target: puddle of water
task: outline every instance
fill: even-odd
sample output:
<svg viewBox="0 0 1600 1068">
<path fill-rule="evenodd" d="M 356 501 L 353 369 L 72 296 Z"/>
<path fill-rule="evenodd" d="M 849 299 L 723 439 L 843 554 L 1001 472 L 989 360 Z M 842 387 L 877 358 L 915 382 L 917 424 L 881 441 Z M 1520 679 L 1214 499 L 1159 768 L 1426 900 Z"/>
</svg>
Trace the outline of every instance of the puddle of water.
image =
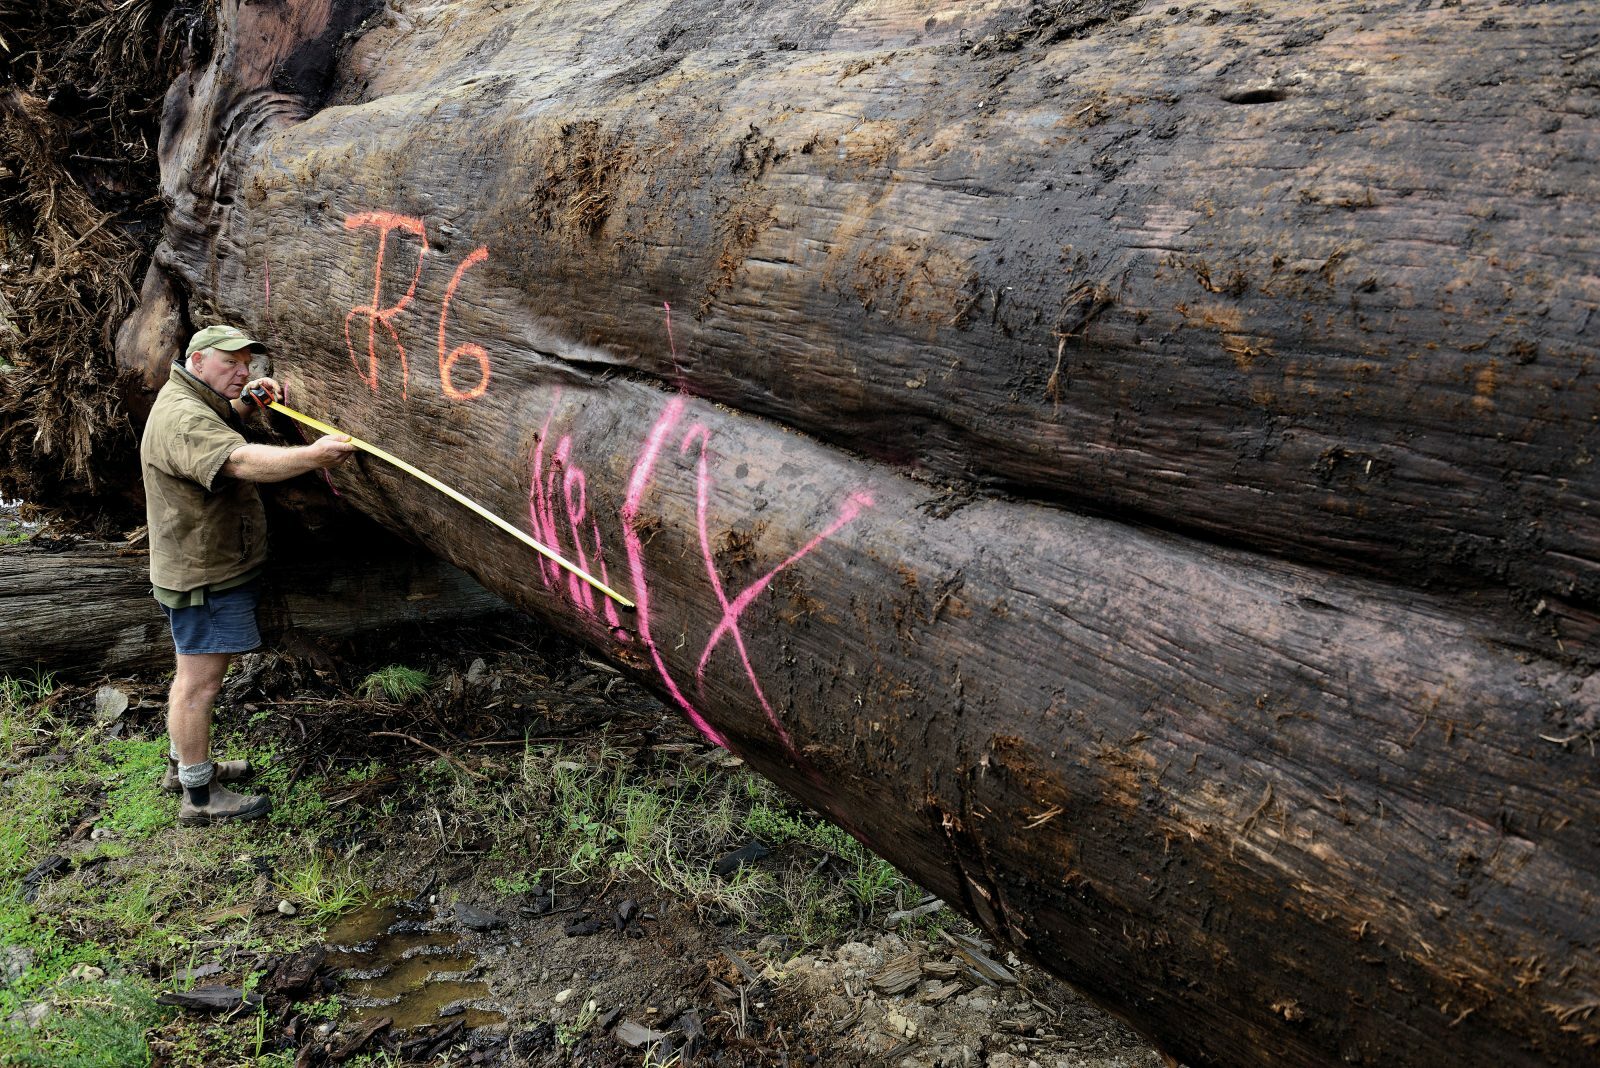
<svg viewBox="0 0 1600 1068">
<path fill-rule="evenodd" d="M 403 904 L 373 904 L 346 915 L 331 923 L 327 931 L 328 963 L 341 972 L 345 982 L 344 996 L 352 1021 L 383 1015 L 393 1018 L 393 1028 L 401 1031 L 430 1024 L 447 1022 L 464 1013 L 468 1028 L 505 1023 L 502 1013 L 476 1005 L 490 996 L 486 982 L 465 978 L 476 966 L 476 957 L 460 946 L 457 932 L 426 929 L 413 911 Z"/>
</svg>

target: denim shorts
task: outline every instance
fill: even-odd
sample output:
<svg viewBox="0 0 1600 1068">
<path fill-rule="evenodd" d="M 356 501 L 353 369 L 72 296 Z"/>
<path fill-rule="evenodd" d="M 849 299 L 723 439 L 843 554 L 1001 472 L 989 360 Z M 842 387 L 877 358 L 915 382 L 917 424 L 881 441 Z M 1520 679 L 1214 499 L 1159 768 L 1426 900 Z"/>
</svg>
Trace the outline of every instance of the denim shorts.
<svg viewBox="0 0 1600 1068">
<path fill-rule="evenodd" d="M 256 618 L 260 580 L 253 580 L 240 586 L 220 592 L 207 593 L 205 604 L 177 609 L 161 606 L 168 617 L 177 653 L 184 654 L 242 653 L 252 651 L 262 645 Z"/>
</svg>

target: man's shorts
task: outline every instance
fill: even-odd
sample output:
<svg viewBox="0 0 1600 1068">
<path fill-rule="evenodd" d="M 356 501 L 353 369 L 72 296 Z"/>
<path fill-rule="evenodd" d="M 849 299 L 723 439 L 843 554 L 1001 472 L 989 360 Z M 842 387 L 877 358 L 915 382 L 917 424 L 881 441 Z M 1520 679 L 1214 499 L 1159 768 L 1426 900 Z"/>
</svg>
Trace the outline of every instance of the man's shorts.
<svg viewBox="0 0 1600 1068">
<path fill-rule="evenodd" d="M 205 604 L 177 609 L 161 606 L 169 619 L 176 650 L 180 654 L 242 653 L 252 651 L 261 645 L 256 615 L 260 584 L 260 580 L 253 580 L 240 586 L 220 592 L 207 593 Z"/>
</svg>

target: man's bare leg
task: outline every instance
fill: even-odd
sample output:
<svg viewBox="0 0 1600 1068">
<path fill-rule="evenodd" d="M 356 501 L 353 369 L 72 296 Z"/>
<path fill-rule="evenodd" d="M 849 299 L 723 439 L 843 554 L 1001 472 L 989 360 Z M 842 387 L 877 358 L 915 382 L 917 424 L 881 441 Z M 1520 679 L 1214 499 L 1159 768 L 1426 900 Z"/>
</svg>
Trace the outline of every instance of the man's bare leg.
<svg viewBox="0 0 1600 1068">
<path fill-rule="evenodd" d="M 167 723 L 169 736 L 182 765 L 198 765 L 210 760 L 209 740 L 214 701 L 219 694 L 232 654 L 181 654 L 177 655 L 177 669 L 170 689 Z"/>
<path fill-rule="evenodd" d="M 200 825 L 264 816 L 271 806 L 265 796 L 237 794 L 220 784 L 210 757 L 210 735 L 213 707 L 231 659 L 231 654 L 177 654 L 177 670 L 169 693 L 168 732 L 179 759 L 178 775 L 184 798 L 179 811 L 179 824 Z"/>
</svg>

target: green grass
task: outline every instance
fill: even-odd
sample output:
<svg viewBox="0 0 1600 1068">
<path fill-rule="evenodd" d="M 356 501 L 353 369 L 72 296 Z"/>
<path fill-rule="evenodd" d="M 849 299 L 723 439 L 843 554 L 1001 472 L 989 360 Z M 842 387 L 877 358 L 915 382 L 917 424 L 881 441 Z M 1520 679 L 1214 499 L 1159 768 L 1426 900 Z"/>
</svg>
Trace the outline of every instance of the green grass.
<svg viewBox="0 0 1600 1068">
<path fill-rule="evenodd" d="M 105 786 L 107 793 L 105 806 L 96 824 L 124 838 L 146 838 L 173 825 L 179 800 L 162 790 L 160 784 L 167 762 L 168 740 L 164 737 L 148 740 L 105 740 L 101 747 L 87 750 L 86 763 Z"/>
<path fill-rule="evenodd" d="M 368 902 L 373 896 L 363 881 L 348 864 L 338 865 L 326 861 L 319 855 L 312 855 L 303 863 L 285 874 L 279 881 L 279 887 L 288 899 L 299 907 L 302 922 L 314 925 L 321 925 Z"/>
<path fill-rule="evenodd" d="M 214 740 L 218 754 L 249 757 L 257 772 L 248 790 L 272 796 L 271 818 L 233 827 L 176 828 L 177 798 L 158 788 L 167 749 L 162 735 L 116 739 L 77 718 L 83 693 L 59 691 L 50 675 L 0 679 L 0 758 L 12 765 L 0 785 L 0 943 L 31 954 L 21 977 L 0 987 L 0 1064 L 146 1064 L 153 1052 L 175 1068 L 223 1063 L 290 1064 L 256 1037 L 252 1016 L 228 1021 L 165 1013 L 150 1002 L 158 977 L 200 960 L 241 961 L 295 949 L 314 937 L 315 927 L 371 899 L 377 863 L 357 865 L 344 843 L 371 840 L 422 821 L 445 847 L 484 855 L 483 878 L 505 897 L 556 884 L 643 881 L 686 903 L 706 922 L 758 929 L 813 944 L 853 933 L 920 892 L 850 836 L 792 803 L 744 768 L 729 770 L 709 753 L 623 748 L 605 733 L 561 745 L 535 744 L 477 754 L 471 761 L 361 758 L 324 774 L 267 740 L 284 731 L 284 704 L 258 712 L 245 723 L 220 718 Z M 421 670 L 392 666 L 368 676 L 361 688 L 373 698 L 396 702 L 424 698 L 433 683 Z M 21 900 L 20 876 L 51 852 L 73 857 L 74 867 L 42 885 L 36 902 Z M 753 835 L 773 848 L 772 856 L 724 876 L 712 874 L 712 862 Z M 300 908 L 298 926 L 255 915 L 266 886 Z M 56 1007 L 46 1025 L 31 1032 L 7 1018 L 24 1005 L 42 1000 Z M 67 845 L 68 833 L 89 818 L 111 837 Z M 382 778 L 395 784 L 334 806 L 326 800 Z M 82 963 L 104 969 L 105 978 L 85 984 L 70 978 Z"/>
<path fill-rule="evenodd" d="M 249 919 L 219 922 L 206 917 L 236 905 L 252 891 L 253 856 L 274 864 L 288 850 L 303 859 L 305 844 L 337 831 L 341 824 L 320 795 L 328 781 L 314 774 L 289 782 L 289 772 L 269 746 L 252 746 L 218 731 L 218 750 L 243 751 L 263 770 L 256 780 L 274 793 L 274 820 L 226 828 L 180 829 L 174 824 L 179 800 L 159 787 L 166 760 L 166 738 L 112 738 L 93 725 L 74 722 L 56 709 L 61 695 L 49 674 L 0 678 L 0 758 L 14 765 L 0 785 L 0 952 L 26 954 L 26 965 L 12 982 L 0 984 L 0 1065 L 128 1066 L 151 1063 L 146 1032 L 166 1019 L 164 1056 L 173 1064 L 209 1065 L 215 1049 L 239 1045 L 228 1024 L 192 1021 L 155 1006 L 149 969 L 159 974 L 192 963 L 199 946 L 210 960 L 237 952 L 292 949 L 305 937 L 277 933 L 269 947 Z M 292 872 L 313 922 L 351 907 L 366 892 L 346 869 L 303 864 Z M 51 853 L 71 857 L 73 867 L 41 884 L 35 902 L 24 901 L 19 879 Z M 9 1018 L 20 1009 L 47 1002 L 51 1013 L 36 1030 Z M 98 841 L 66 842 L 73 827 L 88 818 L 110 835 Z M 86 982 L 72 978 L 75 967 L 88 964 L 104 970 L 104 978 Z"/>
<path fill-rule="evenodd" d="M 6 760 L 15 760 L 20 749 L 36 743 L 48 734 L 49 717 L 47 703 L 55 691 L 54 674 L 35 671 L 27 678 L 0 676 L 0 751 Z"/>
<path fill-rule="evenodd" d="M 150 1060 L 143 1032 L 161 1018 L 147 983 L 126 975 L 116 953 L 77 934 L 78 917 L 69 928 L 52 911 L 52 902 L 72 896 L 82 877 L 71 870 L 39 887 L 37 902 L 25 901 L 20 879 L 33 865 L 52 853 L 61 853 L 61 840 L 86 810 L 85 796 L 99 786 L 107 794 L 96 825 L 117 826 L 127 835 L 148 833 L 153 786 L 139 781 L 150 776 L 149 744 L 58 733 L 62 730 L 49 704 L 56 690 L 52 676 L 36 674 L 28 678 L 0 677 L 0 720 L 6 724 L 3 739 L 6 759 L 16 761 L 27 747 L 49 746 L 67 758 L 64 762 L 29 761 L 0 783 L 0 802 L 8 816 L 0 826 L 0 948 L 27 961 L 13 981 L 0 987 L 0 1063 L 21 1065 L 114 1066 L 143 1065 Z M 36 1002 L 50 1004 L 50 1013 L 36 1030 L 9 1018 Z M 95 965 L 109 975 L 92 982 L 72 977 L 79 965 Z M 126 851 L 106 841 L 93 853 L 80 854 L 77 864 L 94 855 L 114 857 Z M 139 897 L 122 886 L 116 896 L 121 909 Z"/>
<path fill-rule="evenodd" d="M 367 699 L 376 699 L 380 696 L 391 703 L 399 704 L 425 695 L 433 683 L 432 677 L 423 671 L 399 665 L 390 665 L 368 675 L 359 686 L 359 690 Z"/>
<path fill-rule="evenodd" d="M 526 893 L 534 882 L 580 884 L 603 878 L 642 878 L 689 902 L 706 921 L 764 928 L 814 944 L 855 928 L 921 892 L 887 862 L 865 850 L 851 835 L 786 802 L 772 785 L 741 769 L 730 773 L 701 764 L 641 761 L 603 736 L 588 746 L 529 745 L 523 752 L 517 774 L 489 785 L 441 765 L 436 786 L 450 788 L 449 804 L 436 806 L 454 815 L 450 833 L 462 841 L 492 839 L 491 855 L 509 870 L 491 878 L 499 892 Z M 720 877 L 710 871 L 714 859 L 754 835 L 782 854 L 774 860 Z"/>
<path fill-rule="evenodd" d="M 164 1013 L 146 987 L 130 980 L 110 980 L 94 982 L 67 982 L 53 993 L 51 1014 L 36 1031 L 13 1025 L 0 1024 L 0 1060 L 2 1064 L 24 1066 L 49 1066 L 53 1068 L 137 1068 L 151 1063 L 151 1055 L 144 1032 L 162 1020 Z"/>
</svg>

